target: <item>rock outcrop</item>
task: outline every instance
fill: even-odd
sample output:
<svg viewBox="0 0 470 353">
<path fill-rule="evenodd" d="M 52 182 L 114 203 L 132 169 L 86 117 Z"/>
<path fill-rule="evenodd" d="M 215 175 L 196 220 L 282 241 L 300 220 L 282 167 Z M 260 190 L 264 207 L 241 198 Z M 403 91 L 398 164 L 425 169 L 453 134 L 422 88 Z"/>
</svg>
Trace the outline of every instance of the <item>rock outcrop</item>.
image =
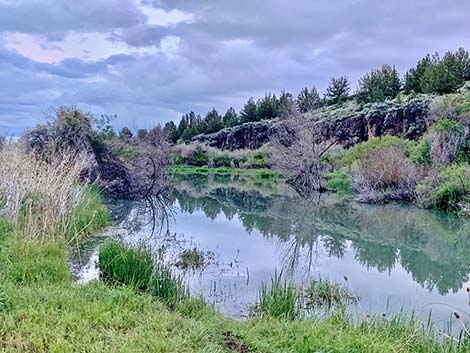
<svg viewBox="0 0 470 353">
<path fill-rule="evenodd" d="M 332 116 L 325 118 L 314 123 L 314 130 L 319 142 L 336 139 L 346 148 L 358 143 L 366 141 L 370 138 L 388 135 L 399 136 L 408 139 L 416 139 L 426 132 L 429 112 L 429 102 L 412 102 L 401 107 L 395 107 L 384 109 L 371 109 L 366 112 L 360 112 L 344 117 L 335 116 L 334 110 Z M 243 149 L 257 149 L 271 140 L 282 121 L 264 121 L 253 123 L 248 123 L 235 127 L 225 129 L 213 134 L 196 136 L 191 141 L 203 143 L 211 147 L 228 150 Z"/>
</svg>

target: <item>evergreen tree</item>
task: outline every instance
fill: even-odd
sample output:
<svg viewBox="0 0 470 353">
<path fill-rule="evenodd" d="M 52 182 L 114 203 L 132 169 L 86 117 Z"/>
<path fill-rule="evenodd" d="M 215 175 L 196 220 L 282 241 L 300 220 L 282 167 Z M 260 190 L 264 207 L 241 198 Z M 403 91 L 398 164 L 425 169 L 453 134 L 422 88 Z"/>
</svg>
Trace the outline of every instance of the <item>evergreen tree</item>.
<svg viewBox="0 0 470 353">
<path fill-rule="evenodd" d="M 180 121 L 178 126 L 177 131 L 179 138 L 183 138 L 184 141 L 184 137 L 183 136 L 189 124 L 189 120 L 187 116 L 187 114 L 186 114 L 184 115 L 183 115 Z"/>
<path fill-rule="evenodd" d="M 240 119 L 241 123 L 243 123 L 257 121 L 258 116 L 257 111 L 257 106 L 253 98 L 251 97 L 244 106 L 244 107 L 240 113 Z"/>
<path fill-rule="evenodd" d="M 320 107 L 321 105 L 321 99 L 314 85 L 310 90 L 306 87 L 301 90 L 297 98 L 296 104 L 297 110 L 301 113 L 305 113 L 311 111 Z"/>
<path fill-rule="evenodd" d="M 388 65 L 383 65 L 380 69 L 374 70 L 362 77 L 359 81 L 359 89 L 357 93 L 357 99 L 361 102 L 380 102 L 389 99 L 394 99 L 399 92 L 401 87 L 399 75 L 395 67 Z"/>
<path fill-rule="evenodd" d="M 205 117 L 203 122 L 204 124 L 204 133 L 208 134 L 213 133 L 219 131 L 223 128 L 223 125 L 222 118 L 217 111 L 216 111 L 214 107 L 212 110 L 207 113 Z"/>
<path fill-rule="evenodd" d="M 330 82 L 327 88 L 325 95 L 325 99 L 328 103 L 333 104 L 338 104 L 344 101 L 349 98 L 350 84 L 348 79 L 346 76 L 342 76 L 338 78 L 331 78 Z"/>
<path fill-rule="evenodd" d="M 427 69 L 432 63 L 431 57 L 429 54 L 426 56 L 417 63 L 416 67 L 411 69 L 406 73 L 404 81 L 404 89 L 405 93 L 415 92 L 416 93 L 422 93 L 422 83 L 424 75 Z"/>
<path fill-rule="evenodd" d="M 237 113 L 233 107 L 230 107 L 225 114 L 223 118 L 223 123 L 225 127 L 231 127 L 235 126 L 239 124 L 239 118 Z"/>
<path fill-rule="evenodd" d="M 172 121 L 170 121 L 164 124 L 163 132 L 167 139 L 170 143 L 176 143 L 179 138 L 178 130 L 174 122 Z"/>
<path fill-rule="evenodd" d="M 258 101 L 257 114 L 257 120 L 270 119 L 276 118 L 279 114 L 279 102 L 274 93 L 272 96 L 270 92 L 262 99 Z"/>
</svg>

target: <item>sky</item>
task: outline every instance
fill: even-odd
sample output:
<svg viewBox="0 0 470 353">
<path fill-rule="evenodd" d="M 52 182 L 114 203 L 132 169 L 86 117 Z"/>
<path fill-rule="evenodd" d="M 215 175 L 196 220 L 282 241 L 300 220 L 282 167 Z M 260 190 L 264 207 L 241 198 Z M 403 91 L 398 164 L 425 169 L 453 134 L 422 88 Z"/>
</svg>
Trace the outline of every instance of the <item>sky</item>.
<svg viewBox="0 0 470 353">
<path fill-rule="evenodd" d="M 231 106 L 239 110 L 249 97 L 259 98 L 268 92 L 279 93 L 282 89 L 296 94 L 302 87 L 315 85 L 322 92 L 332 76 L 348 75 L 355 90 L 359 76 L 385 63 L 395 65 L 402 75 L 427 53 L 442 52 L 463 47 L 470 50 L 470 0 L 464 0 L 281 0 L 79 0 L 0 0 L 0 134 L 18 135 L 44 121 L 44 114 L 62 105 L 74 105 L 97 116 L 116 114 L 115 127 L 149 128 L 169 120 L 178 121 L 182 114 L 192 110 L 202 115 L 214 107 L 222 113 Z"/>
</svg>

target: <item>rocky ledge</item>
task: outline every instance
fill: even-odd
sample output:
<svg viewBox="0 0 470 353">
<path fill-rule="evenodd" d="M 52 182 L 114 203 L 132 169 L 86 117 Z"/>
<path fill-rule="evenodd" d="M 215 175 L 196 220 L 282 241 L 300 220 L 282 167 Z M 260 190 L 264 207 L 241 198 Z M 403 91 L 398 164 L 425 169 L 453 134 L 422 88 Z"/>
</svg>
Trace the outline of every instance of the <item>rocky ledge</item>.
<svg viewBox="0 0 470 353">
<path fill-rule="evenodd" d="M 347 116 L 340 116 L 335 110 L 331 110 L 331 116 L 314 122 L 314 130 L 319 142 L 336 139 L 346 147 L 365 141 L 372 137 L 377 137 L 387 135 L 399 136 L 408 139 L 416 139 L 426 132 L 429 113 L 429 101 L 414 101 L 402 106 L 385 107 L 381 106 L 351 114 Z M 246 149 L 256 149 L 269 142 L 273 137 L 282 121 L 262 121 L 254 123 L 247 123 L 236 127 L 224 129 L 212 134 L 195 136 L 191 141 L 203 143 L 209 146 L 225 150 Z"/>
</svg>

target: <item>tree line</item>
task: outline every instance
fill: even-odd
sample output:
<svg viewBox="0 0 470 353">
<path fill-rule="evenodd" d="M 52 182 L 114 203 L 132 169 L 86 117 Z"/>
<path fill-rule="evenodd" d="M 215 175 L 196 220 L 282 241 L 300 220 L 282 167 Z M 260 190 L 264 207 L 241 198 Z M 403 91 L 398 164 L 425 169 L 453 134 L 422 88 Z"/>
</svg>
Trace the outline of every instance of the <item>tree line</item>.
<svg viewBox="0 0 470 353">
<path fill-rule="evenodd" d="M 387 64 L 372 70 L 359 79 L 357 90 L 351 95 L 351 84 L 347 76 L 342 76 L 331 79 L 322 98 L 315 86 L 303 88 L 296 97 L 291 93 L 282 91 L 279 97 L 269 92 L 262 98 L 255 101 L 253 97 L 249 98 L 239 113 L 232 106 L 222 115 L 214 108 L 203 117 L 192 111 L 183 115 L 178 125 L 171 121 L 167 122 L 164 127 L 158 126 L 152 130 L 158 129 L 165 135 L 170 142 L 174 143 L 180 139 L 187 141 L 199 134 L 208 134 L 216 132 L 228 127 L 233 127 L 245 123 L 287 117 L 295 113 L 305 114 L 325 106 L 340 104 L 349 100 L 355 100 L 360 104 L 380 102 L 396 98 L 400 93 L 411 94 L 425 93 L 430 94 L 444 94 L 454 92 L 470 79 L 470 55 L 465 49 L 459 48 L 456 52 L 449 51 L 441 57 L 437 52 L 432 56 L 428 54 L 423 58 L 401 78 L 395 67 Z M 127 128 L 123 128 L 118 135 L 122 138 L 127 139 L 132 138 L 132 132 Z M 136 133 L 140 139 L 144 139 L 157 132 L 140 130 Z"/>
</svg>

